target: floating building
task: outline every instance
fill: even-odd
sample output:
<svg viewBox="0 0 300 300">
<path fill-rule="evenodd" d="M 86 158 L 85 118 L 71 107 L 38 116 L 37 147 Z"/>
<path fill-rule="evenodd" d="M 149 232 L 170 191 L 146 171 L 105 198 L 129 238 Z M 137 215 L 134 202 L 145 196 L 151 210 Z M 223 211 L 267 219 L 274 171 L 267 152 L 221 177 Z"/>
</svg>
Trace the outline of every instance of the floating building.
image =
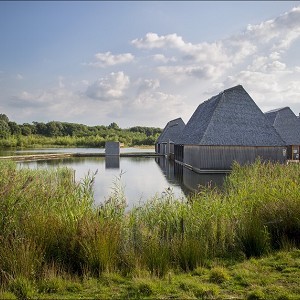
<svg viewBox="0 0 300 300">
<path fill-rule="evenodd" d="M 259 156 L 264 161 L 284 162 L 286 159 L 286 150 L 285 143 L 279 134 L 242 86 L 239 85 L 234 87 L 227 89 L 199 105 L 194 113 L 179 135 L 173 138 L 174 142 L 174 155 L 175 161 L 179 162 L 192 169 L 199 172 L 222 172 L 231 169 L 234 161 L 243 164 L 253 163 Z"/>
<path fill-rule="evenodd" d="M 156 153 L 166 155 L 174 154 L 174 144 L 179 141 L 177 141 L 181 133 L 185 126 L 185 124 L 181 118 L 177 118 L 168 122 L 167 124 L 158 138 L 158 139 L 155 146 L 156 152 Z"/>
<path fill-rule="evenodd" d="M 300 127 L 299 116 L 298 118 L 288 106 L 283 108 L 276 109 L 265 113 L 266 116 L 270 123 L 276 130 L 279 134 L 285 143 L 287 147 L 287 159 L 294 160 L 299 160 L 300 142 Z"/>
</svg>

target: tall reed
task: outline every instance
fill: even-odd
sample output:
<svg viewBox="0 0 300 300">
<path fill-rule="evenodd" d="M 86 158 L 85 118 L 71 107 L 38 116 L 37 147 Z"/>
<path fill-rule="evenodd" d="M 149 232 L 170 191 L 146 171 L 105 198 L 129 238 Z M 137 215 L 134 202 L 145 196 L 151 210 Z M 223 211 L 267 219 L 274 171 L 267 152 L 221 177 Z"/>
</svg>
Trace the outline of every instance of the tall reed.
<svg viewBox="0 0 300 300">
<path fill-rule="evenodd" d="M 154 276 L 164 277 L 169 270 L 190 271 L 217 257 L 245 257 L 258 256 L 290 245 L 300 247 L 300 191 L 299 187 L 300 165 L 285 165 L 257 162 L 247 166 L 234 165 L 232 172 L 227 178 L 222 190 L 210 187 L 200 190 L 188 199 L 176 199 L 170 189 L 150 199 L 144 204 L 134 207 L 130 211 L 126 211 L 126 200 L 121 175 L 114 183 L 110 197 L 99 206 L 94 205 L 93 192 L 94 174 L 89 174 L 80 182 L 75 182 L 71 170 L 67 169 L 34 170 L 18 169 L 15 163 L 0 161 L 0 279 L 3 286 L 18 278 L 27 278 L 34 281 L 44 276 L 46 269 L 54 266 L 62 273 L 82 275 L 87 273 L 99 278 L 103 272 L 137 273 L 145 269 Z"/>
</svg>

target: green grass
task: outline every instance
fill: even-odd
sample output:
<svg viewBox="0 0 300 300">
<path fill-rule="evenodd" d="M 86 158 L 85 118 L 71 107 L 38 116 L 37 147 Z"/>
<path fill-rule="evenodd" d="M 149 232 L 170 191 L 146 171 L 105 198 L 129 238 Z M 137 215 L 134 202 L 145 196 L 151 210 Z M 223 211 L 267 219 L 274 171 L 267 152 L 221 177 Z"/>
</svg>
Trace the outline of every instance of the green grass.
<svg viewBox="0 0 300 300">
<path fill-rule="evenodd" d="M 69 298 L 75 297 L 96 298 L 180 298 L 221 299 L 232 298 L 255 299 L 296 299 L 299 294 L 300 253 L 298 249 L 300 242 L 300 191 L 299 187 L 300 165 L 285 165 L 256 162 L 248 166 L 235 165 L 222 190 L 211 188 L 202 189 L 186 201 L 175 199 L 171 192 L 149 200 L 143 205 L 126 212 L 126 202 L 120 176 L 114 184 L 111 195 L 101 206 L 95 207 L 93 197 L 93 174 L 89 174 L 79 183 L 74 182 L 71 170 L 60 168 L 52 170 L 40 170 L 18 169 L 15 163 L 0 161 L 0 280 L 2 297 L 24 299 L 37 298 Z"/>
<path fill-rule="evenodd" d="M 239 263 L 230 261 L 213 261 L 214 267 L 201 267 L 201 271 L 198 275 L 194 272 L 179 273 L 172 271 L 163 278 L 154 277 L 148 272 L 135 276 L 123 276 L 118 273 L 103 273 L 98 278 L 88 276 L 82 277 L 76 276 L 68 279 L 64 276 L 55 277 L 51 279 L 39 281 L 34 283 L 24 279 L 18 279 L 12 282 L 6 292 L 0 293 L 0 299 L 30 299 L 142 299 L 265 299 L 299 299 L 300 291 L 300 259 L 299 250 L 295 249 L 287 251 L 281 251 L 274 254 L 258 258 L 254 258 Z M 284 265 L 288 272 L 277 271 L 277 265 Z"/>
</svg>

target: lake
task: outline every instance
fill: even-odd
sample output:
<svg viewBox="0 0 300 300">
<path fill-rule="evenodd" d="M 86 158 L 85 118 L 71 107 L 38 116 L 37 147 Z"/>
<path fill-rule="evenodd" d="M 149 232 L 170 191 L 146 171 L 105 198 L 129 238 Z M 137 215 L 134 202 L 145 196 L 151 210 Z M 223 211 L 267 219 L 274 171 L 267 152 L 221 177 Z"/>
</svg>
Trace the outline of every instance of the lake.
<svg viewBox="0 0 300 300">
<path fill-rule="evenodd" d="M 173 193 L 176 198 L 186 199 L 186 196 L 197 189 L 199 185 L 205 185 L 210 184 L 221 186 L 225 177 L 225 174 L 198 174 L 171 161 L 163 157 L 81 157 L 79 158 L 71 158 L 25 162 L 18 163 L 20 167 L 39 168 L 45 168 L 68 167 L 74 169 L 76 182 L 82 179 L 89 174 L 93 174 L 97 172 L 95 176 L 94 191 L 95 203 L 100 204 L 109 197 L 114 187 L 114 183 L 118 182 L 117 178 L 121 177 L 120 182 L 124 190 L 127 202 L 129 208 L 135 205 L 141 204 L 152 197 L 160 196 L 164 193 Z M 103 153 L 105 149 L 79 148 L 53 148 L 49 149 L 41 149 L 27 150 L 12 152 L 3 155 L 12 155 L 46 153 Z M 132 152 L 155 152 L 151 149 L 129 148 L 121 148 L 121 153 Z"/>
</svg>

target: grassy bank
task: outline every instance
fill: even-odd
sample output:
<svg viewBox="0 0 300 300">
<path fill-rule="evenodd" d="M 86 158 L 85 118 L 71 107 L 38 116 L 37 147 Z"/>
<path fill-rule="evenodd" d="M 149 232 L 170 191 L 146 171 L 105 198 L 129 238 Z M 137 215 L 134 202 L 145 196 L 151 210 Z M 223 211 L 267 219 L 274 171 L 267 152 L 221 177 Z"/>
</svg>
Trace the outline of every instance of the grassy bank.
<svg viewBox="0 0 300 300">
<path fill-rule="evenodd" d="M 299 250 L 281 251 L 262 258 L 254 258 L 240 263 L 220 260 L 211 261 L 205 265 L 197 268 L 193 271 L 184 273 L 170 272 L 163 278 L 152 277 L 146 272 L 142 272 L 128 276 L 123 276 L 118 273 L 104 272 L 96 278 L 88 276 L 77 277 L 51 270 L 41 280 L 34 282 L 24 278 L 18 278 L 11 282 L 7 291 L 0 293 L 0 299 L 17 299 L 16 295 L 21 299 L 73 299 L 221 299 L 247 299 L 251 300 L 268 299 L 280 300 L 299 299 L 300 290 L 299 286 L 300 268 L 300 253 Z"/>
<path fill-rule="evenodd" d="M 101 207 L 94 207 L 92 187 L 94 176 L 88 176 L 79 183 L 73 183 L 71 171 L 66 169 L 48 170 L 18 170 L 12 162 L 0 162 L 0 241 L 0 279 L 3 298 L 16 295 L 20 298 L 54 298 L 58 295 L 72 296 L 81 294 L 95 298 L 111 297 L 138 298 L 142 297 L 223 299 L 229 297 L 256 299 L 296 299 L 300 292 L 299 285 L 300 254 L 298 249 L 300 244 L 300 191 L 299 187 L 300 169 L 298 165 L 263 164 L 258 161 L 251 166 L 243 167 L 236 165 L 227 179 L 223 190 L 211 189 L 202 190 L 185 202 L 175 199 L 172 194 L 166 193 L 159 198 L 150 199 L 144 206 L 134 208 L 129 212 L 125 212 L 126 204 L 121 183 L 116 181 L 109 199 Z"/>
</svg>

